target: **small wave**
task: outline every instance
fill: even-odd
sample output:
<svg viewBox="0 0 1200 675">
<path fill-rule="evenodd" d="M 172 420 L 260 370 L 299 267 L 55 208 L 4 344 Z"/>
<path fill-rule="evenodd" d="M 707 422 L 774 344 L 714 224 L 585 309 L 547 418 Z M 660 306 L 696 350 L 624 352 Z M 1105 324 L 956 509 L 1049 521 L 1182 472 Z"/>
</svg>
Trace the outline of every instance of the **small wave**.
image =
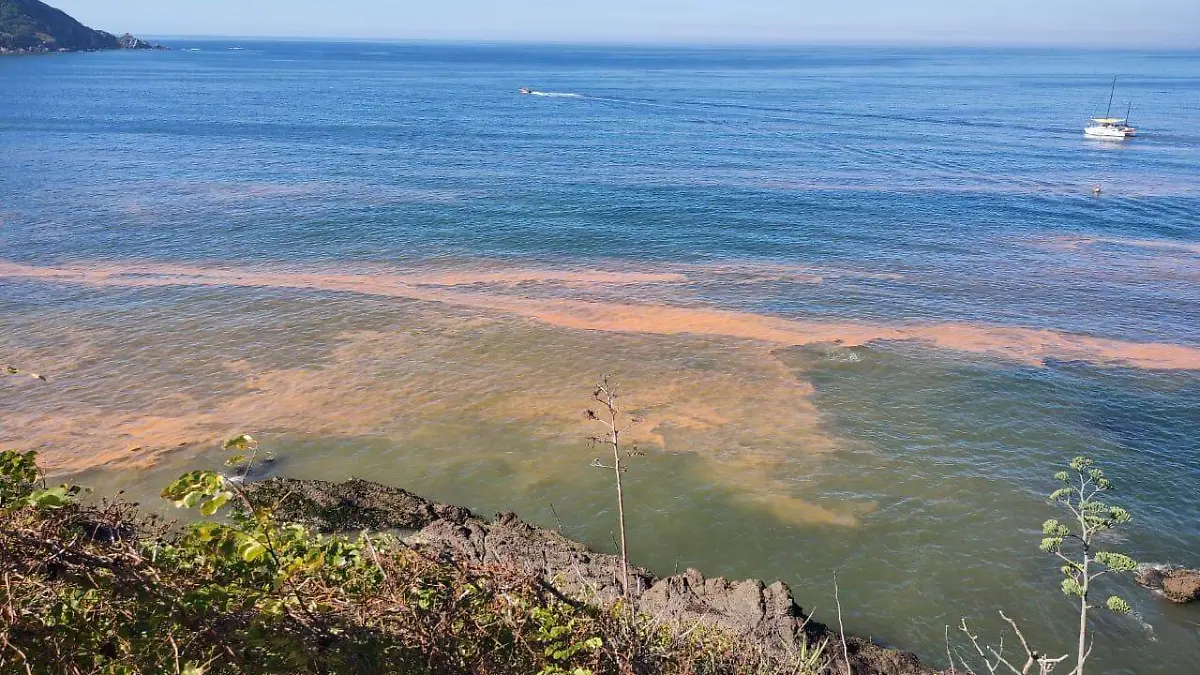
<svg viewBox="0 0 1200 675">
<path fill-rule="evenodd" d="M 862 359 L 858 353 L 851 351 L 840 350 L 838 351 L 831 351 L 826 353 L 825 358 L 830 361 L 845 363 L 859 363 Z"/>
<path fill-rule="evenodd" d="M 821 350 L 821 357 L 828 361 L 839 363 L 860 363 L 863 359 L 861 353 L 865 348 L 852 346 L 848 347 L 844 346 L 828 345 Z"/>
<path fill-rule="evenodd" d="M 1129 615 L 1140 627 L 1143 632 L 1147 634 L 1147 639 L 1151 642 L 1159 642 L 1153 625 L 1146 621 L 1140 613 L 1134 612 Z"/>
</svg>

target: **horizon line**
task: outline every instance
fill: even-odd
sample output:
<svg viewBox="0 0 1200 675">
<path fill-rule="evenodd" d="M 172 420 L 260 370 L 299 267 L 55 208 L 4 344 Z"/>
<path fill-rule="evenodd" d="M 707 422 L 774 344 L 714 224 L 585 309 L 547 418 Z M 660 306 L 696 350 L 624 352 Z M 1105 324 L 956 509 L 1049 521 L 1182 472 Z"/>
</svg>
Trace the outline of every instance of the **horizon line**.
<svg viewBox="0 0 1200 675">
<path fill-rule="evenodd" d="M 412 37 L 291 35 L 212 34 L 175 34 L 142 32 L 143 39 L 212 41 L 217 40 L 246 40 L 268 42 L 319 42 L 421 44 L 629 47 L 777 48 L 800 47 L 953 48 L 1061 49 L 1107 51 L 1167 51 L 1200 52 L 1200 48 L 1189 42 L 1162 42 L 1101 44 L 1092 42 L 994 41 L 961 42 L 950 40 L 941 41 L 864 39 L 829 40 L 757 41 L 730 39 L 582 39 L 567 40 L 520 38 Z"/>
</svg>

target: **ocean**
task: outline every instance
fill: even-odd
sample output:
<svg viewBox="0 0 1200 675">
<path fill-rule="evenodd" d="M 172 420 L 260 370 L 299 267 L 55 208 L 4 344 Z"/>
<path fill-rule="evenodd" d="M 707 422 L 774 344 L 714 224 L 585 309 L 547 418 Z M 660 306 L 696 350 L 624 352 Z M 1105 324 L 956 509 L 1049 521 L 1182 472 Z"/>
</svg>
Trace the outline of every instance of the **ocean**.
<svg viewBox="0 0 1200 675">
<path fill-rule="evenodd" d="M 661 574 L 694 566 L 711 575 L 783 579 L 818 620 L 834 623 L 833 578 L 837 573 L 847 628 L 945 665 L 945 627 L 969 623 L 998 643 L 1003 609 L 1047 652 L 1070 652 L 1075 606 L 1058 591 L 1058 564 L 1037 549 L 1055 472 L 1078 453 L 1094 457 L 1118 486 L 1112 495 L 1135 519 L 1103 543 L 1149 564 L 1200 564 L 1200 52 L 850 47 L 737 48 L 170 40 L 174 52 L 77 54 L 0 59 L 0 360 L 47 375 L 49 382 L 0 380 L 0 444 L 39 450 L 49 470 L 106 491 L 123 488 L 152 508 L 158 489 L 180 470 L 220 465 L 219 438 L 249 432 L 273 455 L 266 472 L 321 479 L 371 478 L 486 512 L 508 510 L 610 551 L 616 526 L 611 476 L 593 467 L 584 412 L 596 379 L 611 374 L 631 415 L 645 417 L 627 436 L 643 451 L 626 473 L 631 559 Z M 1096 615 L 1098 673 L 1200 673 L 1200 615 L 1117 578 L 1104 586 L 1133 604 L 1132 616 Z M 1129 114 L 1140 136 L 1124 142 L 1086 140 L 1083 122 L 1104 110 L 1116 74 L 1115 114 Z"/>
</svg>

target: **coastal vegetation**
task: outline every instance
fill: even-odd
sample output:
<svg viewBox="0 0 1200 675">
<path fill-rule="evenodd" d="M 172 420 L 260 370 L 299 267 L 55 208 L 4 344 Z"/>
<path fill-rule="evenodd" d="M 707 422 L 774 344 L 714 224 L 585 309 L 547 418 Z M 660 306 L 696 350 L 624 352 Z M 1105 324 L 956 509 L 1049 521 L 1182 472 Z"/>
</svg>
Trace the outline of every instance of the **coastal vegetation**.
<svg viewBox="0 0 1200 675">
<path fill-rule="evenodd" d="M 229 471 L 191 471 L 164 488 L 162 498 L 194 514 L 182 525 L 140 512 L 135 502 L 85 498 L 79 485 L 48 486 L 33 452 L 0 452 L 0 672 L 137 674 L 142 673 L 537 673 L 541 675 L 708 673 L 933 673 L 901 658 L 893 669 L 852 665 L 845 636 L 817 639 L 800 626 L 801 641 L 791 650 L 745 639 L 706 622 L 672 622 L 642 613 L 628 598 L 630 569 L 626 558 L 611 569 L 621 593 L 582 600 L 526 568 L 436 553 L 388 532 L 326 535 L 304 522 L 303 491 L 295 485 L 279 490 L 250 489 L 269 484 L 245 482 L 258 455 L 258 441 L 246 434 L 225 441 Z M 1049 519 L 1041 549 L 1063 561 L 1062 592 L 1080 601 L 1079 649 L 1069 675 L 1083 675 L 1091 649 L 1088 620 L 1098 578 L 1135 569 L 1135 562 L 1123 554 L 1097 549 L 1099 535 L 1131 520 L 1127 511 L 1098 499 L 1114 486 L 1091 461 L 1080 456 L 1055 477 L 1062 485 L 1050 497 L 1072 514 L 1074 527 Z M 953 673 L 1050 673 L 1069 656 L 1051 656 L 1029 646 L 1016 621 L 1000 613 L 1020 640 L 1021 659 L 1005 656 L 1003 644 L 987 645 L 962 622 L 969 649 L 946 648 Z M 329 512 L 352 511 L 340 530 L 366 513 L 343 500 Z M 1129 612 L 1126 601 L 1112 595 L 1103 605 L 1116 613 Z M 615 388 L 596 390 L 604 404 Z"/>
<path fill-rule="evenodd" d="M 749 646 L 716 629 L 674 625 L 631 611 L 621 603 L 591 604 L 569 598 L 534 574 L 499 565 L 470 563 L 429 554 L 387 534 L 362 532 L 356 536 L 326 536 L 278 517 L 281 502 L 252 501 L 242 482 L 258 445 L 249 435 L 227 441 L 235 474 L 194 470 L 165 487 L 162 497 L 200 517 L 182 527 L 139 512 L 136 505 L 117 498 L 98 502 L 81 500 L 78 486 L 47 486 L 31 453 L 0 453 L 0 673 L 149 673 L 499 673 L 553 675 L 649 673 L 818 673 L 825 663 L 823 643 L 786 653 Z"/>
</svg>

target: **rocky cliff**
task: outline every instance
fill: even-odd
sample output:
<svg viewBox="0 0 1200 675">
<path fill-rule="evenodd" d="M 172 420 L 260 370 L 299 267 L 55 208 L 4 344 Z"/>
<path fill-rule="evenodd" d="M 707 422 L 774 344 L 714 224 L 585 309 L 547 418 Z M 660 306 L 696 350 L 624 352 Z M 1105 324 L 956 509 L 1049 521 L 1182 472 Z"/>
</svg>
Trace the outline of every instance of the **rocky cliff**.
<svg viewBox="0 0 1200 675">
<path fill-rule="evenodd" d="M 513 513 L 502 513 L 492 520 L 478 518 L 465 508 L 432 502 L 412 493 L 363 480 L 353 480 L 341 483 L 276 478 L 246 485 L 252 501 L 262 505 L 279 505 L 278 516 L 285 520 L 303 523 L 327 532 L 403 530 L 406 544 L 456 561 L 504 566 L 538 574 L 544 582 L 576 600 L 601 605 L 617 600 L 620 592 L 621 566 L 619 557 L 596 552 L 555 532 L 523 522 Z M 707 578 L 695 569 L 661 579 L 641 568 L 631 568 L 631 598 L 638 610 L 647 615 L 686 625 L 706 624 L 766 648 L 795 647 L 805 638 L 830 641 L 830 654 L 843 654 L 841 636 L 818 622 L 809 619 L 794 601 L 790 589 L 781 582 L 767 584 L 758 580 L 729 581 L 721 578 Z M 827 666 L 828 675 L 932 675 L 938 671 L 923 666 L 913 654 L 882 647 L 869 640 L 847 636 L 844 655 Z"/>
</svg>

